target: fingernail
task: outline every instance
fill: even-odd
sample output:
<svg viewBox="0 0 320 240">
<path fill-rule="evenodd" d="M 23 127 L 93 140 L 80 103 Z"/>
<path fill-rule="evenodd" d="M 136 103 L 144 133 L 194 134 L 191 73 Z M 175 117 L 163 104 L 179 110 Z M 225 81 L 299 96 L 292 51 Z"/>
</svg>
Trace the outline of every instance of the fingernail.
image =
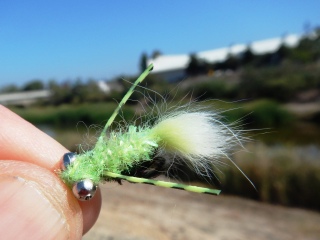
<svg viewBox="0 0 320 240">
<path fill-rule="evenodd" d="M 19 177 L 5 175 L 0 177 L 0 210 L 1 216 L 0 227 L 1 239 L 68 239 L 68 225 L 65 217 L 46 196 L 46 195 L 36 182 L 27 180 Z"/>
</svg>

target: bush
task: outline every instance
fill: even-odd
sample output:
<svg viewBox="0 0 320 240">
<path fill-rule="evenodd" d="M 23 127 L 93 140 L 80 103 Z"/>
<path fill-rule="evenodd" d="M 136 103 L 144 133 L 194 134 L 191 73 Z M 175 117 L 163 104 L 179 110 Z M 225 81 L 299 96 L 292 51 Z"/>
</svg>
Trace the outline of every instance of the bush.
<svg viewBox="0 0 320 240">
<path fill-rule="evenodd" d="M 37 107 L 25 109 L 11 109 L 15 112 L 28 121 L 34 124 L 48 124 L 57 127 L 75 126 L 79 122 L 83 122 L 88 125 L 93 124 L 99 124 L 104 125 L 115 109 L 117 105 L 114 103 L 101 103 L 99 104 L 92 104 L 70 105 L 63 105 L 56 107 Z M 134 114 L 134 110 L 130 107 L 124 106 L 120 114 L 116 120 L 120 120 L 122 116 L 124 119 L 129 120 L 133 118 Z"/>
<path fill-rule="evenodd" d="M 239 170 L 233 167 L 227 167 L 220 169 L 222 173 L 217 173 L 222 183 L 221 187 L 225 193 L 234 194 L 247 197 L 261 201 L 291 206 L 301 207 L 320 210 L 320 192 L 316 190 L 320 188 L 320 165 L 317 160 L 318 160 L 312 153 L 313 150 L 306 147 L 301 148 L 284 146 L 267 146 L 260 144 L 252 144 L 247 147 L 250 152 L 242 152 L 237 154 L 233 159 L 239 167 L 254 184 L 257 190 L 252 187 Z"/>
<path fill-rule="evenodd" d="M 244 69 L 241 75 L 239 84 L 237 89 L 238 95 L 241 98 L 250 99 L 267 98 L 282 102 L 286 102 L 296 100 L 297 95 L 302 91 L 317 88 L 320 86 L 320 72 L 316 64 L 314 65 L 305 66 L 289 63 L 278 67 L 272 67 L 257 69 L 250 68 Z"/>
<path fill-rule="evenodd" d="M 204 82 L 197 83 L 188 88 L 188 91 L 191 92 L 193 97 L 199 100 L 218 99 L 228 99 L 233 98 L 235 94 L 235 90 L 234 85 L 228 84 L 226 81 L 218 79 L 211 79 L 211 80 Z"/>
<path fill-rule="evenodd" d="M 283 108 L 277 103 L 273 101 L 269 100 L 258 100 L 245 105 L 244 108 L 247 113 L 245 121 L 252 126 L 263 128 L 262 127 L 270 128 L 271 127 L 286 126 L 292 123 L 294 119 L 293 115 L 289 112 Z"/>
<path fill-rule="evenodd" d="M 295 119 L 293 115 L 279 104 L 277 102 L 265 99 L 244 103 L 229 103 L 218 101 L 220 102 L 214 102 L 214 107 L 220 111 L 226 122 L 230 123 L 238 121 L 245 127 L 249 129 L 254 127 L 255 128 L 270 128 L 274 127 L 287 126 L 294 123 Z"/>
</svg>

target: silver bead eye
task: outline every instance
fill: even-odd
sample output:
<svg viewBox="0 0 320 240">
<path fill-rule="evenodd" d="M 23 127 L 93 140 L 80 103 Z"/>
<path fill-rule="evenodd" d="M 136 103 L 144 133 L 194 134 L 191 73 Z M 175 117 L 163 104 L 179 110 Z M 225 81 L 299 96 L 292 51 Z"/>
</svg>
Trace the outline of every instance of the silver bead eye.
<svg viewBox="0 0 320 240">
<path fill-rule="evenodd" d="M 84 179 L 74 184 L 72 189 L 73 193 L 77 199 L 83 201 L 87 201 L 91 199 L 95 194 L 97 189 L 97 187 L 93 182 L 92 180 L 88 179 Z"/>
<path fill-rule="evenodd" d="M 67 152 L 69 153 L 66 153 L 63 155 L 61 168 L 63 169 L 61 170 L 66 170 L 76 159 L 76 154 L 71 152 Z"/>
</svg>

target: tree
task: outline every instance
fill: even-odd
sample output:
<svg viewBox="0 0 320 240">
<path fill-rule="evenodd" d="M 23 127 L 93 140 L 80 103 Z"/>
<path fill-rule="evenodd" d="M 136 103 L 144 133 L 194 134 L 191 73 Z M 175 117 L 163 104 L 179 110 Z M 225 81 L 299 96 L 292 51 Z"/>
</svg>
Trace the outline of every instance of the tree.
<svg viewBox="0 0 320 240">
<path fill-rule="evenodd" d="M 252 63 L 255 57 L 249 45 L 246 50 L 242 53 L 241 60 L 242 64 L 245 65 Z"/>
<path fill-rule="evenodd" d="M 154 50 L 151 56 L 152 58 L 153 59 L 154 59 L 162 55 L 161 51 L 159 50 Z"/>
<path fill-rule="evenodd" d="M 70 103 L 74 97 L 72 93 L 72 87 L 70 82 L 68 81 L 63 82 L 62 84 L 58 84 L 55 80 L 51 80 L 49 83 L 49 88 L 52 93 L 51 99 L 51 103 L 54 105 L 58 105 L 66 103 Z"/>
<path fill-rule="evenodd" d="M 201 74 L 206 73 L 208 69 L 208 63 L 203 60 L 199 59 L 196 55 L 197 54 L 191 54 L 190 56 L 190 60 L 188 65 L 186 69 L 186 73 L 191 76 L 195 76 Z"/>
<path fill-rule="evenodd" d="M 290 49 L 283 43 L 282 43 L 278 50 L 274 53 L 274 55 L 276 59 L 277 60 L 279 61 L 277 62 L 281 62 L 285 59 L 288 58 L 288 57 L 290 53 Z"/>
<path fill-rule="evenodd" d="M 20 90 L 19 87 L 15 86 L 17 85 L 11 84 L 9 85 L 8 85 L 4 87 L 3 86 L 0 90 L 1 93 L 9 93 L 18 92 Z"/>
<path fill-rule="evenodd" d="M 142 53 L 140 60 L 140 72 L 142 73 L 147 67 L 147 63 L 148 57 L 146 53 Z"/>
<path fill-rule="evenodd" d="M 40 90 L 44 89 L 44 85 L 42 81 L 40 80 L 33 80 L 29 82 L 21 89 L 24 91 L 29 91 Z"/>
<path fill-rule="evenodd" d="M 225 68 L 228 69 L 233 70 L 237 70 L 237 69 L 239 66 L 239 61 L 237 57 L 232 54 L 228 54 L 228 56 L 225 62 Z"/>
</svg>

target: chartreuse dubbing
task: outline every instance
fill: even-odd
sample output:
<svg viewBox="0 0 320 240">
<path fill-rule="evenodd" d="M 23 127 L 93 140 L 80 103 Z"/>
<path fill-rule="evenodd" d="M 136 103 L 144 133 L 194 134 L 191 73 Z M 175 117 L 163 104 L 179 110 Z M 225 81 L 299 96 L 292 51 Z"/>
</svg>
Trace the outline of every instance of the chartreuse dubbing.
<svg viewBox="0 0 320 240">
<path fill-rule="evenodd" d="M 133 93 L 136 86 L 141 83 L 153 68 L 152 63 L 134 83 L 119 104 L 105 126 L 93 149 L 79 154 L 67 153 L 62 158 L 62 169 L 59 173 L 64 182 L 71 187 L 76 197 L 81 200 L 88 200 L 94 196 L 98 183 L 106 181 L 119 181 L 124 180 L 129 182 L 150 184 L 163 187 L 181 189 L 193 192 L 219 195 L 220 190 L 199 187 L 150 179 L 167 172 L 173 166 L 182 164 L 193 170 L 200 175 L 209 176 L 215 163 L 219 162 L 222 157 L 228 157 L 229 150 L 235 145 L 241 145 L 239 132 L 220 122 L 218 114 L 193 105 L 181 106 L 161 114 L 152 124 L 148 122 L 140 126 L 129 125 L 120 127 L 115 131 L 107 131 L 122 107 Z"/>
</svg>

